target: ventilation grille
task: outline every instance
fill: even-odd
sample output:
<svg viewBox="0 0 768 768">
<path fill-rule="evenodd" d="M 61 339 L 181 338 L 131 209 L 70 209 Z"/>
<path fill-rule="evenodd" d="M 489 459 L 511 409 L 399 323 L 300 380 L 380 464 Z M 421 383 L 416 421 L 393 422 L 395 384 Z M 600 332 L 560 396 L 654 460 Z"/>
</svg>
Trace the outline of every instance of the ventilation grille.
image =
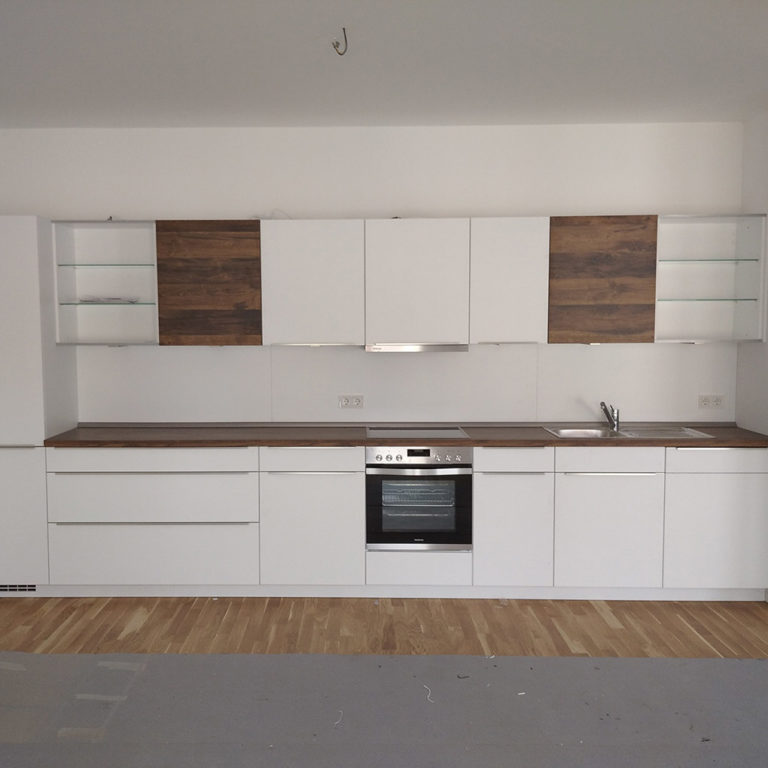
<svg viewBox="0 0 768 768">
<path fill-rule="evenodd" d="M 36 585 L 4 585 L 0 584 L 0 593 L 6 592 L 36 592 Z"/>
</svg>

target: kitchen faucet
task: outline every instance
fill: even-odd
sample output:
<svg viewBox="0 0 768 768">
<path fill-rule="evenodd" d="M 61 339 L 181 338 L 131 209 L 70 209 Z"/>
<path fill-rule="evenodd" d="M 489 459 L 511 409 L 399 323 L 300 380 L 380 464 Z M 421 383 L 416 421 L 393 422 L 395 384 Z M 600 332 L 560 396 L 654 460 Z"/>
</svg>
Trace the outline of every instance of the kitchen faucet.
<svg viewBox="0 0 768 768">
<path fill-rule="evenodd" d="M 600 406 L 609 424 L 612 431 L 618 432 L 620 428 L 620 414 L 619 409 L 613 407 L 613 405 L 607 406 L 605 402 L 601 401 Z"/>
</svg>

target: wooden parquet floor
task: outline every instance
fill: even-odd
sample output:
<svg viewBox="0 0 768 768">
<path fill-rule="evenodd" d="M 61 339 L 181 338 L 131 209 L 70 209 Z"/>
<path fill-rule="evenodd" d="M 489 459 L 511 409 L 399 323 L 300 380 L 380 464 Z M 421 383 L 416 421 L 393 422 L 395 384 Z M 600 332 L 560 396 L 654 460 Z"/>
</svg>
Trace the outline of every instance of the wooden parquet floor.
<svg viewBox="0 0 768 768">
<path fill-rule="evenodd" d="M 24 598 L 0 598 L 0 650 L 39 653 L 318 653 L 347 654 L 440 654 L 625 657 L 728 658 L 768 658 L 768 604 L 756 602 L 674 602 L 462 599 L 324 598 Z"/>
</svg>

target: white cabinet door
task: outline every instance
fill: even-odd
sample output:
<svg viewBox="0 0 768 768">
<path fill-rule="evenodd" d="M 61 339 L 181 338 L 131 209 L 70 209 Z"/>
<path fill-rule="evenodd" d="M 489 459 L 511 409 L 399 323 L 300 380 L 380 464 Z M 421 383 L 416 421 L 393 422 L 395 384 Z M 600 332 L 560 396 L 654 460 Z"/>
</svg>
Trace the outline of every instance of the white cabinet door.
<svg viewBox="0 0 768 768">
<path fill-rule="evenodd" d="M 366 344 L 467 344 L 469 340 L 469 219 L 390 219 L 366 221 Z"/>
<path fill-rule="evenodd" d="M 473 480 L 473 583 L 477 585 L 552 586 L 553 578 L 554 473 L 527 474 L 475 473 Z"/>
<path fill-rule="evenodd" d="M 48 584 L 48 559 L 46 513 L 45 470 L 44 448 L 0 448 L 0 583 L 17 585 L 22 584 Z"/>
<path fill-rule="evenodd" d="M 691 588 L 768 588 L 768 474 L 667 474 L 666 483 L 665 544 L 664 553 L 664 586 Z"/>
<path fill-rule="evenodd" d="M 549 217 L 521 217 L 517 218 L 483 218 L 471 220 L 471 238 L 470 343 L 535 342 L 546 343 L 548 326 L 549 240 Z"/>
<path fill-rule="evenodd" d="M 298 220 L 269 220 L 261 222 L 261 259 L 263 344 L 339 344 L 364 345 L 365 257 L 364 222 L 359 220 L 302 221 Z"/>
<path fill-rule="evenodd" d="M 261 521 L 261 580 L 262 584 L 307 585 L 359 585 L 365 583 L 365 476 L 363 472 L 303 472 L 275 471 L 261 473 L 260 517 Z"/>
<path fill-rule="evenodd" d="M 664 498 L 664 473 L 574 473 L 557 473 L 555 491 L 555 587 L 662 587 L 662 570 Z"/>
<path fill-rule="evenodd" d="M 0 445 L 26 445 L 41 444 L 44 437 L 44 416 L 40 304 L 41 300 L 38 273 L 37 230 L 38 221 L 33 217 L 1 216 L 0 221 L 0 289 L 2 296 L 0 303 L 0 397 Z"/>
</svg>

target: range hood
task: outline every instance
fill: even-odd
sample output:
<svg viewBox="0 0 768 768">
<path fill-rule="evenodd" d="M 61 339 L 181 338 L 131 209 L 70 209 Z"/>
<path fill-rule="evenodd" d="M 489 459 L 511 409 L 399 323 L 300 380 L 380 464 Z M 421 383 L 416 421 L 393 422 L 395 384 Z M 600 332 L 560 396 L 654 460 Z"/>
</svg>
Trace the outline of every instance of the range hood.
<svg viewBox="0 0 768 768">
<path fill-rule="evenodd" d="M 365 350 L 371 352 L 464 352 L 469 350 L 469 344 L 452 343 L 382 343 L 380 344 L 366 344 Z"/>
</svg>

